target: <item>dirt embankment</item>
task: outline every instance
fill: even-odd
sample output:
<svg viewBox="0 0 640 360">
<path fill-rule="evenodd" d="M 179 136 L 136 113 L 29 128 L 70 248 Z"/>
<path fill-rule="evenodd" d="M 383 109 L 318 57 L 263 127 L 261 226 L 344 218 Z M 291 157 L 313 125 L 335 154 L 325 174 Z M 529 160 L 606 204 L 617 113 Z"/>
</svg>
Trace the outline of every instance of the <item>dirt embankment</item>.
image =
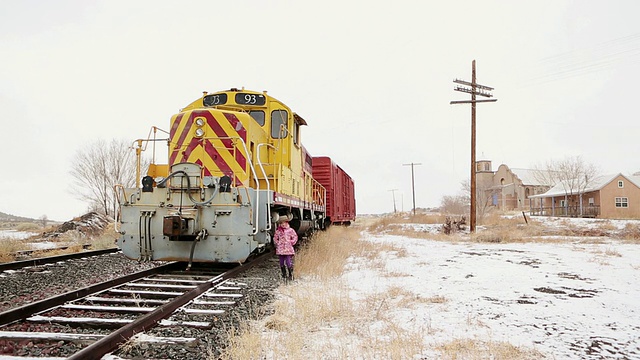
<svg viewBox="0 0 640 360">
<path fill-rule="evenodd" d="M 70 231 L 76 231 L 87 237 L 92 237 L 101 234 L 112 221 L 111 219 L 104 215 L 96 212 L 91 212 L 81 216 L 65 222 L 49 231 L 46 231 L 42 233 L 41 237 L 45 239 L 50 239 L 59 237 L 61 235 Z"/>
</svg>

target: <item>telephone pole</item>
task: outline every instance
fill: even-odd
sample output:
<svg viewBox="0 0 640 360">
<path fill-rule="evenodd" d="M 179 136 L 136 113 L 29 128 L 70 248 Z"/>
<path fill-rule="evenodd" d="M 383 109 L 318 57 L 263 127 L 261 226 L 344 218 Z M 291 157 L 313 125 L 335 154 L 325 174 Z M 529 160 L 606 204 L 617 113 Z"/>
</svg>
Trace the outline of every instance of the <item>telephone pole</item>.
<svg viewBox="0 0 640 360">
<path fill-rule="evenodd" d="M 396 203 L 395 196 L 395 191 L 399 190 L 397 189 L 392 189 L 388 191 L 392 192 L 393 200 L 393 204 L 394 214 L 397 213 Z"/>
<path fill-rule="evenodd" d="M 414 175 L 414 166 L 421 165 L 421 163 L 411 163 L 407 164 L 403 164 L 403 166 L 411 166 L 412 185 L 413 203 L 413 214 L 415 217 L 415 209 L 416 211 L 415 202 L 415 194 Z"/>
<path fill-rule="evenodd" d="M 494 102 L 498 99 L 492 99 L 476 100 L 476 95 L 491 98 L 492 94 L 488 92 L 494 90 L 493 88 L 476 83 L 476 76 L 475 59 L 472 62 L 472 79 L 471 83 L 462 80 L 456 79 L 453 82 L 464 86 L 457 85 L 453 90 L 470 94 L 471 94 L 471 100 L 455 101 L 451 101 L 450 104 L 471 104 L 471 185 L 470 196 L 471 200 L 470 209 L 470 231 L 475 233 L 476 221 L 476 159 L 475 155 L 476 143 L 476 103 L 487 102 Z"/>
</svg>

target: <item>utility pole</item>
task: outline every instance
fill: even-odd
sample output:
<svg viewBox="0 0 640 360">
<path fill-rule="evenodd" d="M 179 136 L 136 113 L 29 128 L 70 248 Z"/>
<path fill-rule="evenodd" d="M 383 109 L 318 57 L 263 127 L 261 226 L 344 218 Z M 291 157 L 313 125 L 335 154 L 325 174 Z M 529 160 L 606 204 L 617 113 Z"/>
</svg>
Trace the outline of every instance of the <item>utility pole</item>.
<svg viewBox="0 0 640 360">
<path fill-rule="evenodd" d="M 395 198 L 395 191 L 399 190 L 397 189 L 392 189 L 388 191 L 392 192 L 393 200 L 393 204 L 394 214 L 397 213 L 396 203 Z"/>
<path fill-rule="evenodd" d="M 414 175 L 414 166 L 421 165 L 421 163 L 411 163 L 407 164 L 403 164 L 403 166 L 411 166 L 412 184 L 413 204 L 413 214 L 415 217 L 415 209 L 416 211 L 415 202 L 415 194 Z"/>
<path fill-rule="evenodd" d="M 462 86 L 458 85 L 453 90 L 470 94 L 471 94 L 471 100 L 455 101 L 451 101 L 450 104 L 471 104 L 471 185 L 470 196 L 471 200 L 470 209 L 470 231 L 475 233 L 476 221 L 476 159 L 475 155 L 476 145 L 476 103 L 485 102 L 495 102 L 497 99 L 476 100 L 476 95 L 491 98 L 493 95 L 488 92 L 495 89 L 482 85 L 476 83 L 476 76 L 475 59 L 472 62 L 472 79 L 471 83 L 462 80 L 456 79 L 452 82 L 463 85 Z M 470 86 L 469 88 L 464 86 Z"/>
</svg>

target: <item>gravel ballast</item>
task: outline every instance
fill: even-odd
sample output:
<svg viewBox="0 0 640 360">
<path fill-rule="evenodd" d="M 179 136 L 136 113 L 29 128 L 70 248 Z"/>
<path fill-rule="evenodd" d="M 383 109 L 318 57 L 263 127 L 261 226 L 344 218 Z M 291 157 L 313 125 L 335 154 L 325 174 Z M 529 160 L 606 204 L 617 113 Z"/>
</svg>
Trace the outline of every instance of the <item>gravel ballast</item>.
<svg viewBox="0 0 640 360">
<path fill-rule="evenodd" d="M 235 291 L 243 295 L 234 305 L 225 305 L 218 308 L 225 310 L 224 314 L 212 315 L 208 319 L 214 326 L 210 329 L 200 329 L 189 327 L 174 326 L 152 328 L 147 334 L 151 336 L 163 337 L 194 338 L 197 340 L 182 344 L 172 344 L 141 342 L 131 342 L 115 353 L 121 358 L 215 359 L 220 356 L 222 350 L 226 345 L 229 332 L 235 329 L 240 329 L 243 322 L 263 316 L 269 311 L 267 305 L 273 301 L 275 288 L 281 284 L 276 258 L 274 257 L 251 269 L 240 277 L 229 281 L 240 284 L 240 290 Z M 156 263 L 142 263 L 126 258 L 120 253 L 68 261 L 54 264 L 32 267 L 14 271 L 7 271 L 0 273 L 0 312 L 50 297 L 160 265 Z M 60 354 L 67 357 L 72 354 Z"/>
</svg>

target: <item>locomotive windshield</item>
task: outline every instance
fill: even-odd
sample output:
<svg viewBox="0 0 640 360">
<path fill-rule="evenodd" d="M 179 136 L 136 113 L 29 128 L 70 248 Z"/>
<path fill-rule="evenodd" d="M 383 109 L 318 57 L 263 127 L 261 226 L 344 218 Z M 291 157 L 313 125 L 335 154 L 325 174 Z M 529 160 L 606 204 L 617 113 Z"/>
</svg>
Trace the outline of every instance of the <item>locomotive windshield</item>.
<svg viewBox="0 0 640 360">
<path fill-rule="evenodd" d="M 259 125 L 264 126 L 265 122 L 265 116 L 264 111 L 258 110 L 251 110 L 253 111 L 249 111 L 250 116 L 256 121 Z"/>
</svg>

